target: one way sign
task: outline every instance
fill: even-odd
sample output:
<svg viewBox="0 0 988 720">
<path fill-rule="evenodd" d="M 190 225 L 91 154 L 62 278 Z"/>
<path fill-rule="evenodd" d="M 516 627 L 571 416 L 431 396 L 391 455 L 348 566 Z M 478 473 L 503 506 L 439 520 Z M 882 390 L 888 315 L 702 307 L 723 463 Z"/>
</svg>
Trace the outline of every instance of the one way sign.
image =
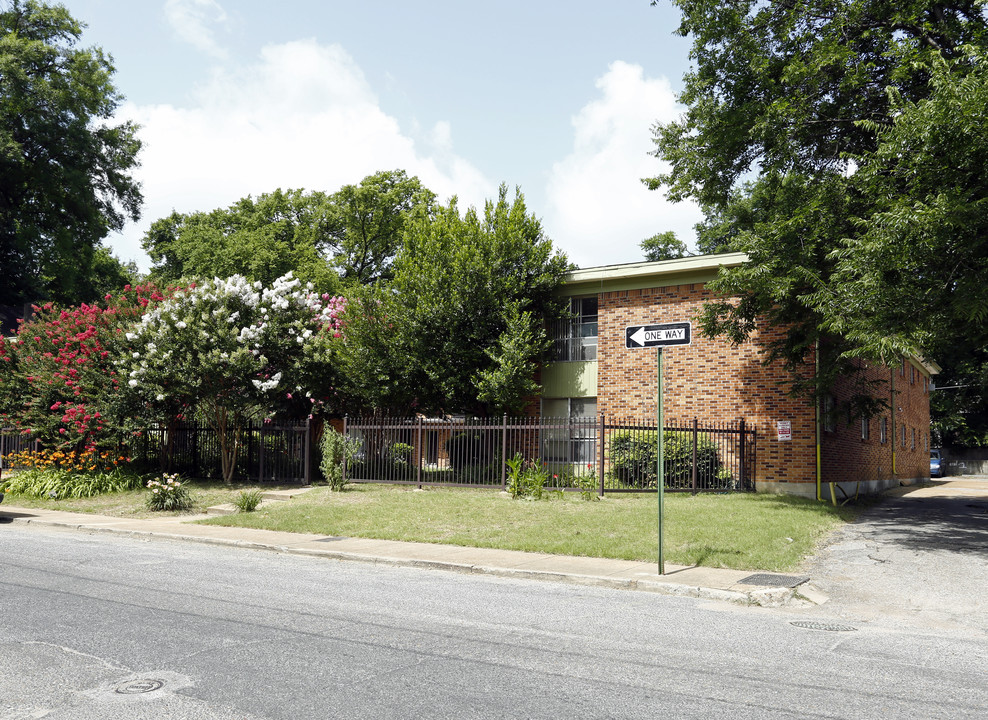
<svg viewBox="0 0 988 720">
<path fill-rule="evenodd" d="M 677 322 L 654 325 L 635 325 L 626 327 L 626 347 L 635 349 L 649 347 L 659 347 L 691 344 L 691 322 Z"/>
</svg>

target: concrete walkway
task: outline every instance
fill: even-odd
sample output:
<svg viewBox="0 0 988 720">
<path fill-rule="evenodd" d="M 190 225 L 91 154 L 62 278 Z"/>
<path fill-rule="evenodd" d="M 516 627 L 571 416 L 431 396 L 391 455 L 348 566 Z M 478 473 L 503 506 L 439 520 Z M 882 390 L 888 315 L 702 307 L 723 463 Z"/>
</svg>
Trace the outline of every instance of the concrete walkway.
<svg viewBox="0 0 988 720">
<path fill-rule="evenodd" d="M 656 564 L 640 562 L 455 546 L 304 534 L 197 524 L 206 515 L 143 519 L 130 519 L 11 506 L 6 503 L 0 506 L 0 523 L 12 522 L 90 532 L 109 532 L 132 536 L 201 542 L 344 560 L 495 575 L 505 577 L 556 581 L 710 599 L 767 607 L 824 602 L 826 598 L 804 582 L 806 578 L 722 569 L 665 564 L 665 574 L 660 576 Z M 792 588 L 779 585 L 796 584 Z"/>
</svg>

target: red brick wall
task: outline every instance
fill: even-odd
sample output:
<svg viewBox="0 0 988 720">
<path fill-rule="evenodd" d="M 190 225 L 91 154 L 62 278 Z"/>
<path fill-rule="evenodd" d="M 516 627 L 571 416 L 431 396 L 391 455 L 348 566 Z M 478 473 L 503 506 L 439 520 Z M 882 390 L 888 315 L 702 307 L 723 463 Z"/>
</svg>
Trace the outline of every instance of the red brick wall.
<svg viewBox="0 0 988 720">
<path fill-rule="evenodd" d="M 807 400 L 788 396 L 785 371 L 778 365 L 764 366 L 762 342 L 772 338 L 779 331 L 761 327 L 750 342 L 735 348 L 722 338 L 712 340 L 701 336 L 695 322 L 691 345 L 667 348 L 663 355 L 664 405 L 666 424 L 691 420 L 722 421 L 743 419 L 758 431 L 756 477 L 758 483 L 815 483 L 815 410 Z M 599 297 L 598 322 L 598 411 L 611 418 L 656 416 L 656 357 L 653 349 L 626 349 L 625 327 L 636 324 L 651 324 L 691 320 L 704 302 L 715 297 L 701 284 L 602 293 Z M 777 440 L 777 421 L 792 422 L 792 441 Z"/>
<path fill-rule="evenodd" d="M 895 484 L 902 480 L 912 480 L 929 477 L 929 377 L 920 366 L 907 360 L 891 368 L 874 366 L 865 370 L 865 378 L 875 382 L 876 393 L 888 403 L 888 408 L 869 420 L 869 438 L 862 438 L 862 421 L 858 419 L 836 418 L 834 430 L 821 433 L 823 480 L 858 482 L 877 481 L 884 485 Z M 837 401 L 844 399 L 853 391 L 849 384 L 838 384 L 833 393 Z M 881 443 L 882 418 L 886 424 L 888 437 Z M 903 428 L 905 432 L 905 446 L 903 446 Z"/>
</svg>

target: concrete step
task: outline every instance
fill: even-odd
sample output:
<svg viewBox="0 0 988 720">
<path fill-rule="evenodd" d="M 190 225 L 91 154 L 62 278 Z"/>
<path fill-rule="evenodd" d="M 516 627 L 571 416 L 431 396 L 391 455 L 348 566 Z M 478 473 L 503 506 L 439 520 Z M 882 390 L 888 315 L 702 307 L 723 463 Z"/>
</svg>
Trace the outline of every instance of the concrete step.
<svg viewBox="0 0 988 720">
<path fill-rule="evenodd" d="M 259 509 L 276 502 L 284 502 L 313 488 L 309 487 L 300 487 L 286 490 L 278 490 L 262 491 L 262 500 L 257 509 Z M 234 514 L 238 512 L 237 506 L 232 503 L 227 503 L 206 508 L 207 515 L 223 515 Z"/>
<path fill-rule="evenodd" d="M 207 507 L 205 511 L 207 515 L 223 515 L 234 514 L 238 512 L 238 510 L 235 505 L 230 503 Z"/>
</svg>

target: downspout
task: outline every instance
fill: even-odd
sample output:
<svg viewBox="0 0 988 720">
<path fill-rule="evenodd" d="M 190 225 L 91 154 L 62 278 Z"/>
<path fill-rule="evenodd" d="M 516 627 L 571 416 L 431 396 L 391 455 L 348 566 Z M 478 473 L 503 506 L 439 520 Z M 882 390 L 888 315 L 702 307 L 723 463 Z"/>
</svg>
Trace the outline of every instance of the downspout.
<svg viewBox="0 0 988 720">
<path fill-rule="evenodd" d="M 822 493 L 822 472 L 821 449 L 821 399 L 818 392 L 815 404 L 815 430 L 816 466 L 816 478 L 817 500 L 823 502 Z M 819 375 L 819 343 L 815 344 L 815 374 Z"/>
<path fill-rule="evenodd" d="M 896 408 L 895 393 L 895 370 L 891 368 L 890 375 L 890 386 L 891 390 L 890 401 L 891 426 L 892 434 L 891 443 L 892 475 L 894 480 L 897 474 L 896 461 L 896 444 L 898 441 L 898 436 L 896 430 L 896 419 L 895 412 Z"/>
</svg>

